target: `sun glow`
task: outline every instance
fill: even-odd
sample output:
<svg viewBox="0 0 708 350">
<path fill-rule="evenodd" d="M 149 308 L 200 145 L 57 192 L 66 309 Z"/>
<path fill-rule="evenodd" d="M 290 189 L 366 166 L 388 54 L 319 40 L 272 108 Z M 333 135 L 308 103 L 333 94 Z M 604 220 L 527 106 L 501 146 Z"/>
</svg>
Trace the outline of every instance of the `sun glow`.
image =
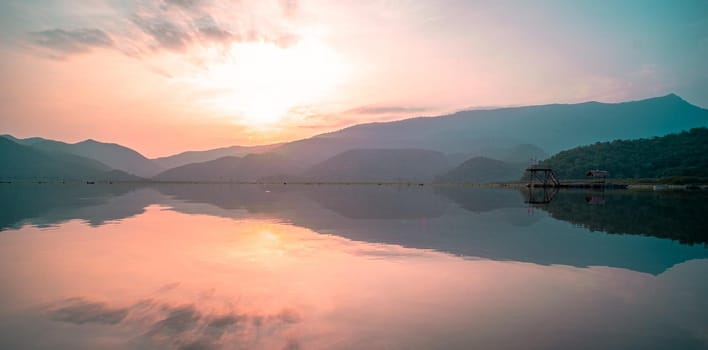
<svg viewBox="0 0 708 350">
<path fill-rule="evenodd" d="M 312 105 L 327 97 L 337 85 L 345 80 L 347 73 L 346 66 L 334 50 L 324 45 L 321 41 L 313 39 L 302 39 L 291 47 L 281 47 L 271 43 L 244 43 L 234 44 L 229 50 L 226 55 L 222 55 L 212 63 L 207 65 L 206 69 L 188 81 L 191 85 L 207 93 L 200 101 L 217 113 L 222 113 L 234 118 L 237 123 L 242 123 L 251 127 L 273 127 L 287 117 L 297 117 L 290 114 L 294 108 Z"/>
</svg>

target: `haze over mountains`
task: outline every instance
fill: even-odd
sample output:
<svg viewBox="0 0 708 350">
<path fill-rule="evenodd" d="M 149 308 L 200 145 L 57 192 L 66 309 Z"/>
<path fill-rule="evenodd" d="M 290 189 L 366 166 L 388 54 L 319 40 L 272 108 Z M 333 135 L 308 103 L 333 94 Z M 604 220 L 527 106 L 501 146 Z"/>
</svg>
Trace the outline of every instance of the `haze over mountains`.
<svg viewBox="0 0 708 350">
<path fill-rule="evenodd" d="M 498 160 L 485 157 L 477 156 L 466 161 L 457 167 L 435 178 L 436 182 L 457 183 L 471 182 L 478 183 L 513 181 L 518 180 L 520 174 L 522 174 L 527 165 L 523 163 L 509 163 Z"/>
<path fill-rule="evenodd" d="M 233 146 L 201 151 L 187 151 L 175 155 L 156 158 L 152 160 L 163 169 L 169 169 L 192 163 L 204 162 L 224 157 L 241 157 L 250 154 L 258 154 L 267 152 L 281 145 L 282 144 L 272 144 L 274 145 L 251 146 Z"/>
<path fill-rule="evenodd" d="M 243 157 L 239 157 L 229 156 L 205 162 L 188 164 L 165 171 L 157 175 L 154 179 L 162 181 L 210 181 L 221 182 L 225 181 L 238 182 L 254 182 L 264 177 L 290 174 L 300 172 L 299 166 L 276 154 L 250 154 Z"/>
<path fill-rule="evenodd" d="M 12 179 L 61 178 L 66 176 L 90 178 L 111 169 L 119 171 L 116 175 L 132 174 L 144 178 L 171 181 L 250 181 L 281 176 L 331 182 L 348 181 L 427 181 L 447 173 L 449 179 L 486 182 L 518 178 L 520 169 L 532 158 L 543 159 L 562 150 L 603 141 L 654 137 L 708 125 L 708 110 L 692 105 L 674 94 L 644 100 L 612 104 L 593 102 L 465 111 L 438 117 L 420 117 L 391 122 L 360 124 L 337 131 L 283 144 L 248 147 L 235 146 L 203 151 L 190 151 L 167 157 L 148 159 L 132 149 L 119 145 L 88 140 L 72 144 L 39 138 L 18 139 L 4 134 L 1 162 L 5 164 L 24 158 L 19 154 L 27 154 L 36 166 L 20 168 L 3 168 L 2 178 Z M 461 164 L 465 171 L 456 171 L 452 169 Z"/>
<path fill-rule="evenodd" d="M 303 176 L 308 180 L 322 182 L 404 182 L 431 181 L 438 174 L 449 169 L 449 163 L 447 157 L 441 152 L 419 149 L 354 149 L 338 154 L 310 168 Z"/>
</svg>

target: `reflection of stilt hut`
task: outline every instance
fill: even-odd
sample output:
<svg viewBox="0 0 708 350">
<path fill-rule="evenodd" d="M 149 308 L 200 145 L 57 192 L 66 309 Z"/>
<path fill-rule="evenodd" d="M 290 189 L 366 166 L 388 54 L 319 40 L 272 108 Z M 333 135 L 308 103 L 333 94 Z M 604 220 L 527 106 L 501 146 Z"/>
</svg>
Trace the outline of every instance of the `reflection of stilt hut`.
<svg viewBox="0 0 708 350">
<path fill-rule="evenodd" d="M 604 170 L 591 170 L 587 171 L 586 176 L 592 179 L 594 183 L 605 184 L 606 180 L 609 175 L 609 172 Z"/>
<path fill-rule="evenodd" d="M 533 189 L 535 188 L 530 187 L 525 194 L 527 198 L 526 197 L 525 203 L 530 204 L 547 204 L 551 203 L 559 191 L 559 187 L 552 187 L 550 188 L 544 187 L 538 190 Z"/>
</svg>

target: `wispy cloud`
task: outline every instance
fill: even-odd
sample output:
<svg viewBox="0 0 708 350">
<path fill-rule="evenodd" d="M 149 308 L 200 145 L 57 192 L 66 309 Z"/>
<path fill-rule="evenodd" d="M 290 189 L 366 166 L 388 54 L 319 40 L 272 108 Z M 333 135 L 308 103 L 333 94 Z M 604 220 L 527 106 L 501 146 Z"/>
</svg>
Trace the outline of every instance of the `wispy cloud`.
<svg viewBox="0 0 708 350">
<path fill-rule="evenodd" d="M 87 52 L 96 47 L 112 47 L 114 42 L 109 35 L 100 29 L 92 28 L 82 28 L 73 30 L 57 29 L 47 30 L 29 33 L 31 41 L 34 45 L 51 51 L 60 56 L 78 53 Z"/>
<path fill-rule="evenodd" d="M 205 15 L 195 20 L 194 23 L 199 33 L 204 37 L 209 40 L 228 42 L 234 39 L 234 35 L 230 32 L 219 26 L 211 15 Z"/>
<path fill-rule="evenodd" d="M 294 17 L 297 13 L 299 9 L 299 4 L 298 0 L 280 0 L 281 8 L 282 6 L 283 14 L 287 17 Z"/>
<path fill-rule="evenodd" d="M 163 51 L 174 53 L 188 53 L 193 46 L 207 47 L 213 45 L 253 42 L 265 42 L 287 48 L 299 40 L 299 35 L 288 22 L 297 16 L 300 6 L 297 0 L 234 1 L 220 0 L 165 0 L 159 3 L 148 1 L 137 1 L 132 6 L 115 10 L 115 16 L 110 20 L 101 19 L 102 27 L 71 29 L 61 26 L 47 30 L 29 32 L 29 45 L 37 50 L 37 54 L 54 58 L 63 58 L 70 55 L 90 52 L 93 47 L 111 48 L 135 58 L 143 58 L 147 55 L 159 53 Z M 92 22 L 90 18 L 77 18 L 76 22 Z"/>
<path fill-rule="evenodd" d="M 165 0 L 165 4 L 172 5 L 188 9 L 195 8 L 202 4 L 203 4 L 204 0 Z"/>
<path fill-rule="evenodd" d="M 168 19 L 163 17 L 143 18 L 145 17 L 135 16 L 132 21 L 145 33 L 152 37 L 157 45 L 162 48 L 173 50 L 184 50 L 191 39 L 190 34 L 183 29 L 177 24 L 172 22 Z"/>
</svg>

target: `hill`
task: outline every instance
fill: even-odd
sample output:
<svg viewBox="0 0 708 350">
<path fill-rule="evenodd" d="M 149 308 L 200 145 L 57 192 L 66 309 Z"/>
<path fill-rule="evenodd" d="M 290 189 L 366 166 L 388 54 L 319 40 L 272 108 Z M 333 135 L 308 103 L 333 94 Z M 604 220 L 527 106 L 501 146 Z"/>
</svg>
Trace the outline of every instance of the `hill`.
<svg viewBox="0 0 708 350">
<path fill-rule="evenodd" d="M 73 144 L 52 140 L 35 137 L 34 138 L 20 139 L 15 138 L 9 135 L 3 135 L 4 138 L 12 140 L 19 144 L 30 146 L 38 150 L 49 152 L 60 152 L 79 156 L 95 160 L 109 166 L 109 167 L 142 177 L 151 177 L 163 170 L 160 166 L 145 157 L 136 151 L 124 146 L 116 144 L 99 142 L 94 140 L 87 140 Z"/>
<path fill-rule="evenodd" d="M 511 181 L 518 180 L 523 174 L 524 165 L 506 163 L 498 160 L 484 157 L 473 157 L 448 172 L 436 177 L 436 182 L 461 183 L 481 183 Z"/>
<path fill-rule="evenodd" d="M 188 151 L 170 156 L 155 158 L 151 160 L 162 168 L 165 169 L 169 169 L 192 163 L 204 162 L 230 156 L 234 156 L 241 157 L 250 154 L 260 154 L 265 153 L 281 145 L 279 144 L 272 144 L 274 145 L 250 146 L 233 146 L 200 151 Z"/>
<path fill-rule="evenodd" d="M 436 175 L 449 169 L 448 161 L 444 154 L 434 151 L 418 149 L 357 149 L 344 152 L 314 166 L 305 172 L 303 176 L 313 181 L 336 182 L 397 182 L 420 181 L 431 181 Z"/>
<path fill-rule="evenodd" d="M 530 145 L 550 154 L 582 144 L 619 139 L 630 139 L 660 135 L 708 125 L 708 110 L 692 105 L 674 94 L 638 101 L 619 103 L 607 103 L 591 102 L 576 104 L 558 104 L 486 110 L 464 111 L 440 117 L 421 117 L 391 122 L 360 124 L 334 132 L 323 134 L 307 139 L 287 143 L 277 148 L 275 152 L 304 165 L 313 165 L 350 149 L 373 148 L 391 149 L 412 148 L 428 149 L 448 154 L 465 154 L 465 160 L 475 155 L 504 160 L 518 145 Z"/>
<path fill-rule="evenodd" d="M 584 178 L 587 170 L 594 169 L 600 169 L 609 171 L 612 178 L 657 178 L 680 177 L 699 177 L 708 178 L 708 128 L 703 127 L 661 137 L 632 140 L 618 140 L 610 142 L 599 142 L 591 145 L 578 147 L 559 153 L 540 163 L 541 166 L 551 166 L 560 178 L 573 179 Z"/>
<path fill-rule="evenodd" d="M 7 180 L 135 180 L 138 179 L 121 171 L 113 170 L 109 167 L 101 163 L 91 159 L 57 151 L 48 152 L 39 150 L 31 146 L 23 145 L 17 143 L 8 138 L 0 137 L 0 161 L 3 165 L 0 169 L 0 179 Z"/>
<path fill-rule="evenodd" d="M 235 157 L 231 156 L 205 162 L 188 164 L 164 171 L 153 178 L 162 181 L 198 181 L 221 182 L 252 182 L 267 176 L 286 175 L 294 174 L 299 172 L 300 168 L 278 155 L 274 154 L 250 154 L 244 157 Z"/>
</svg>

